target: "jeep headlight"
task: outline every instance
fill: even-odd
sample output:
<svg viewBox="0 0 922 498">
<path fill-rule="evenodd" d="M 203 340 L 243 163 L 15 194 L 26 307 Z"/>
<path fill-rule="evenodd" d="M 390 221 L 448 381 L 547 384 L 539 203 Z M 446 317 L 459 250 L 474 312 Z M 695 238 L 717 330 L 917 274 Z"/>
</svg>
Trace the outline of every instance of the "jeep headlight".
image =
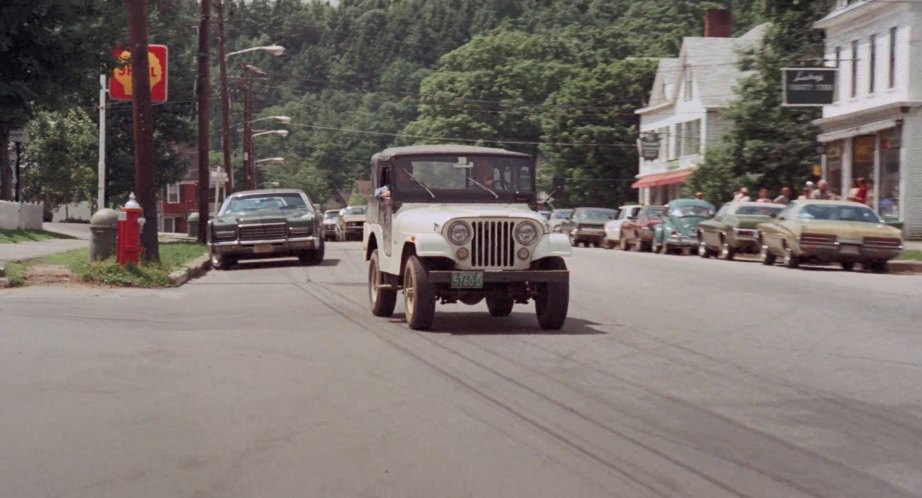
<svg viewBox="0 0 922 498">
<path fill-rule="evenodd" d="M 466 222 L 460 221 L 455 221 L 448 225 L 447 232 L 447 236 L 452 243 L 456 245 L 463 245 L 467 243 L 472 236 L 472 231 L 470 227 Z"/>
<path fill-rule="evenodd" d="M 527 246 L 535 244 L 539 238 L 540 230 L 536 223 L 530 222 L 523 222 L 518 224 L 514 230 L 514 237 L 519 244 Z"/>
</svg>

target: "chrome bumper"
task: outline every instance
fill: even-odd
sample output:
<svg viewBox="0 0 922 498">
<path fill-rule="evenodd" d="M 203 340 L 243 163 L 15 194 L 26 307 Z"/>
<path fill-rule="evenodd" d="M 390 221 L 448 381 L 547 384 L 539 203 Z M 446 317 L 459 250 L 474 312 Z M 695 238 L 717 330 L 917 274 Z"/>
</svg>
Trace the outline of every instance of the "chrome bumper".
<svg viewBox="0 0 922 498">
<path fill-rule="evenodd" d="M 219 254 L 258 255 L 289 254 L 305 250 L 313 250 L 319 248 L 320 245 L 319 238 L 312 236 L 306 237 L 293 237 L 285 239 L 250 241 L 241 242 L 237 240 L 209 242 L 209 247 L 212 253 Z"/>
</svg>

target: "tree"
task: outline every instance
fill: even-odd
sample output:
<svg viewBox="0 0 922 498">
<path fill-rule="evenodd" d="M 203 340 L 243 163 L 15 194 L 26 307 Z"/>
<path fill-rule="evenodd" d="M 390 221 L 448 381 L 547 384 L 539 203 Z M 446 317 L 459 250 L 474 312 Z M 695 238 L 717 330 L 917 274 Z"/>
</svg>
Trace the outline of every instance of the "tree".
<svg viewBox="0 0 922 498">
<path fill-rule="evenodd" d="M 727 199 L 734 189 L 745 186 L 754 191 L 762 186 L 776 192 L 782 187 L 799 185 L 812 176 L 813 166 L 820 162 L 816 139 L 819 129 L 811 123 L 820 116 L 819 108 L 782 108 L 781 68 L 808 60 L 823 60 L 823 34 L 811 25 L 826 14 L 828 8 L 825 2 L 765 0 L 764 17 L 772 23 L 763 45 L 741 59 L 741 68 L 752 73 L 741 80 L 736 91 L 738 97 L 728 108 L 725 115 L 733 120 L 733 127 L 724 135 L 724 144 L 708 151 L 704 162 L 692 176 L 686 186 L 693 191 L 701 191 L 715 203 Z"/>
<path fill-rule="evenodd" d="M 111 45 L 106 42 L 107 18 L 110 9 L 104 0 L 5 0 L 0 9 L 0 83 L 0 149 L 5 150 L 10 130 L 25 126 L 38 109 L 54 109 L 70 103 L 73 96 L 92 88 L 96 82 L 99 68 L 105 66 L 110 57 Z M 0 199 L 9 200 L 11 193 L 11 174 L 8 155 L 0 152 Z"/>
</svg>

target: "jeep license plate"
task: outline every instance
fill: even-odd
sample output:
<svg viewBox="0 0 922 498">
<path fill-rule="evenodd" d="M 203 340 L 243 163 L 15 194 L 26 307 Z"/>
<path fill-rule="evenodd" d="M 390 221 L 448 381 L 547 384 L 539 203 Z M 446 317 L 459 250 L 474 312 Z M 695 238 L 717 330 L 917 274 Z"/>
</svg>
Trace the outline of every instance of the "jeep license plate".
<svg viewBox="0 0 922 498">
<path fill-rule="evenodd" d="M 451 288 L 456 289 L 479 289 L 483 287 L 484 280 L 482 272 L 471 271 L 473 272 L 452 272 Z"/>
</svg>

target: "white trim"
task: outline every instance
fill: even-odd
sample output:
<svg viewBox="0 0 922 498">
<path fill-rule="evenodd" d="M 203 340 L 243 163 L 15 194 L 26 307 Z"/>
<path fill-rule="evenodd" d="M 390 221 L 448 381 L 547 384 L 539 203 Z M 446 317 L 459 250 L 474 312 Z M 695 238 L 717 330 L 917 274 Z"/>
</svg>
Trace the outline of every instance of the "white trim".
<svg viewBox="0 0 922 498">
<path fill-rule="evenodd" d="M 823 143 L 850 138 L 860 135 L 864 135 L 874 133 L 899 126 L 897 120 L 893 119 L 855 126 L 847 129 L 818 134 L 817 141 Z"/>
</svg>

